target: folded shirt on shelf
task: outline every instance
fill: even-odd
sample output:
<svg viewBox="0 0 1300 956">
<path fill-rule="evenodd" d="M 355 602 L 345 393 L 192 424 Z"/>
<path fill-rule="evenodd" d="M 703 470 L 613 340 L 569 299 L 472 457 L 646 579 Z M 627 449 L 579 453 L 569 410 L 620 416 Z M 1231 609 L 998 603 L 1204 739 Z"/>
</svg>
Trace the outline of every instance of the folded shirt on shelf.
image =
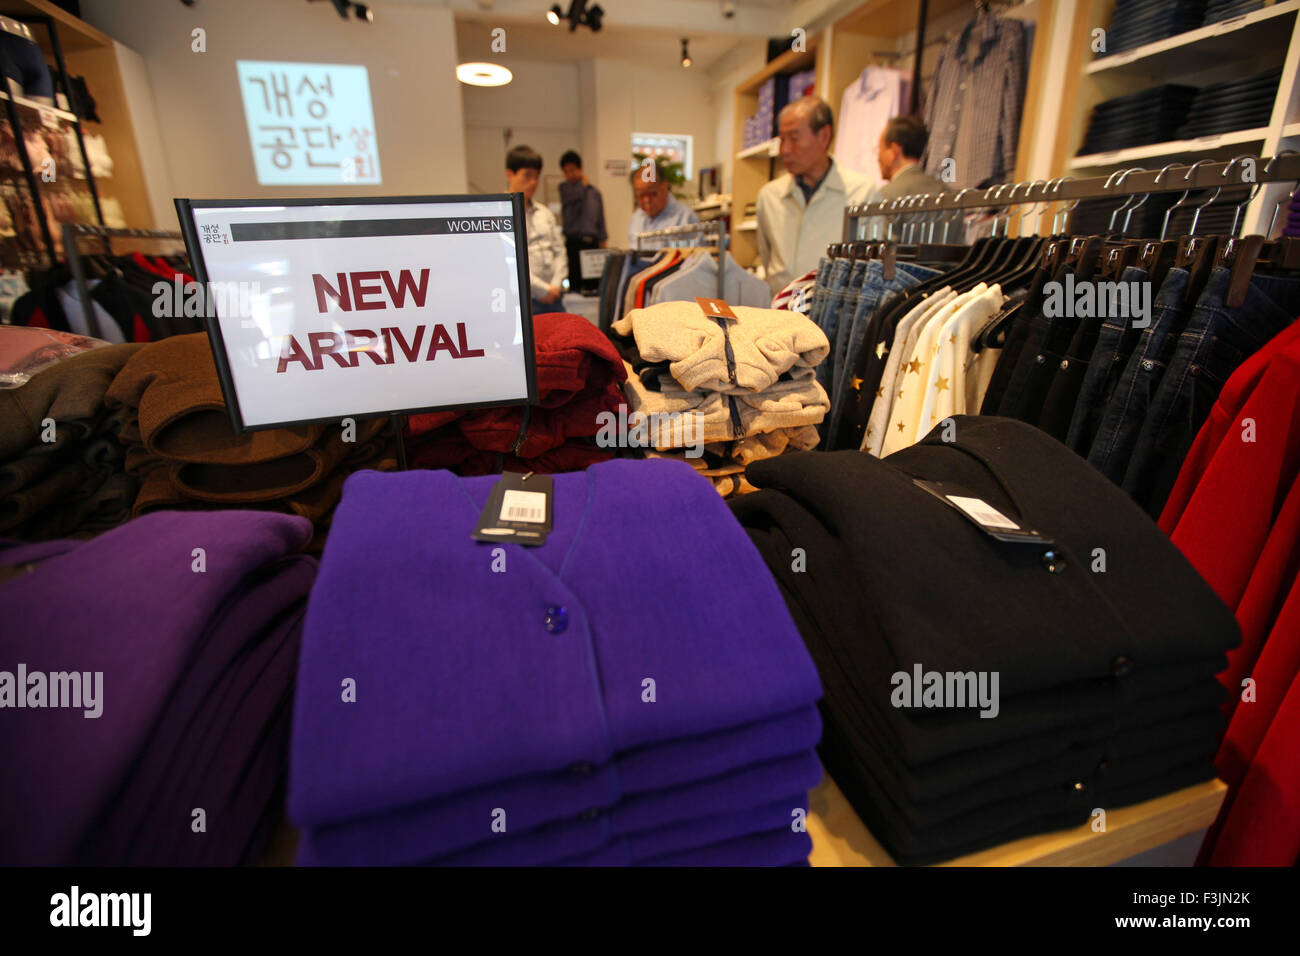
<svg viewBox="0 0 1300 956">
<path fill-rule="evenodd" d="M 289 799 L 291 816 L 307 830 L 303 862 L 451 862 L 556 862 L 598 850 L 640 863 L 650 850 L 626 851 L 639 832 L 681 824 L 697 837 L 655 837 L 646 844 L 667 855 L 728 841 L 737 826 L 704 819 L 749 812 L 812 787 L 819 773 L 810 749 L 820 727 L 811 708 L 821 693 L 816 671 L 761 560 L 720 499 L 691 468 L 671 461 L 612 461 L 554 479 L 554 529 L 540 548 L 476 543 L 470 536 L 495 480 L 458 478 L 447 472 L 359 473 L 348 480 L 307 618 L 294 716 Z M 627 541 L 636 540 L 642 586 L 663 599 L 629 615 L 624 569 Z M 388 635 L 383 653 L 364 652 L 365 634 L 378 626 Z M 339 703 L 339 681 L 356 680 L 357 704 Z M 425 729 L 397 740 L 386 730 L 397 724 Z M 358 574 L 371 583 L 364 603 L 353 599 Z M 438 575 L 409 577 L 416 567 L 437 567 Z M 521 644 L 518 636 L 536 630 L 541 638 Z M 761 857 L 774 865 L 790 861 L 775 853 Z M 508 561 L 508 574 L 492 570 L 498 560 Z M 440 622 L 430 642 L 429 621 Z"/>
<path fill-rule="evenodd" d="M 316 572 L 315 560 L 297 553 L 311 535 L 311 524 L 296 517 L 228 510 L 220 514 L 165 513 L 137 519 L 87 542 L 62 541 L 0 547 L 0 566 L 33 565 L 0 582 L 11 666 L 26 668 L 26 709 L 6 709 L 0 739 L 12 785 L 0 789 L 0 862 L 9 865 L 232 865 L 256 861 L 281 815 L 290 703 L 303 612 Z M 204 809 L 205 832 L 191 830 L 195 807 Z"/>
<path fill-rule="evenodd" d="M 1144 799 L 1210 777 L 1223 691 L 1214 678 L 1239 636 L 1229 611 L 1138 507 L 1067 448 L 1031 426 L 1005 419 L 955 416 L 955 442 L 935 433 L 881 461 L 852 451 L 754 462 L 745 475 L 760 490 L 731 503 L 765 558 L 819 667 L 825 689 L 822 761 L 874 834 L 902 863 L 932 862 L 1047 829 L 1085 822 L 1091 808 Z M 995 533 L 1033 529 L 1018 542 L 1000 540 L 976 524 L 980 519 Z M 792 571 L 791 548 L 805 548 L 808 572 Z M 937 673 L 939 697 L 921 702 L 921 684 L 932 689 Z"/>
</svg>

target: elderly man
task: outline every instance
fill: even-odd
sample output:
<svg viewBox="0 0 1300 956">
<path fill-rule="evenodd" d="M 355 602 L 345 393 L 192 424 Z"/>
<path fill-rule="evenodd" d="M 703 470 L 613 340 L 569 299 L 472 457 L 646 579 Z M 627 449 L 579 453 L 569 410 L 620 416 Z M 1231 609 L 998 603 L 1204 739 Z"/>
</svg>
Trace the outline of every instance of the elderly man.
<svg viewBox="0 0 1300 956">
<path fill-rule="evenodd" d="M 768 283 L 775 293 L 797 277 L 816 268 L 828 245 L 842 238 L 845 206 L 865 200 L 869 185 L 864 177 L 838 165 L 828 153 L 834 132 L 831 108 L 818 97 L 810 96 L 795 101 L 782 110 L 778 119 L 780 155 L 787 172 L 764 186 L 757 196 L 758 247 Z"/>
<path fill-rule="evenodd" d="M 935 195 L 949 190 L 945 184 L 926 173 L 920 163 L 928 140 L 928 132 L 923 122 L 915 116 L 898 116 L 888 120 L 877 145 L 877 160 L 884 183 L 873 188 L 865 201 L 876 202 L 916 195 Z M 887 232 L 885 217 L 871 217 L 864 221 L 867 235 L 884 237 Z M 960 221 L 960 216 L 954 213 L 948 215 L 955 221 Z"/>
<path fill-rule="evenodd" d="M 630 178 L 637 208 L 632 215 L 628 226 L 629 248 L 637 248 L 637 233 L 653 230 L 698 223 L 699 219 L 694 212 L 671 196 L 665 168 L 660 162 L 648 160 L 633 170 Z M 641 248 L 654 248 L 667 244 L 667 240 L 643 240 Z"/>
</svg>

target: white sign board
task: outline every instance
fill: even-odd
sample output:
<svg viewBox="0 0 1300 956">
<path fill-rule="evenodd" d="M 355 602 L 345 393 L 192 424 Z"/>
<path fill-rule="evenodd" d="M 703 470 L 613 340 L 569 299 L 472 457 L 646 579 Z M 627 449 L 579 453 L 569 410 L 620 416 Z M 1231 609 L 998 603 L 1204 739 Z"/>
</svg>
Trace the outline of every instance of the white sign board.
<svg viewBox="0 0 1300 956">
<path fill-rule="evenodd" d="M 532 329 L 520 292 L 529 288 L 522 194 L 488 196 L 340 200 L 176 201 L 197 278 L 211 290 L 221 290 L 215 317 L 210 309 L 206 321 L 223 390 L 236 431 L 396 413 L 530 403 L 537 397 Z"/>
<path fill-rule="evenodd" d="M 236 65 L 258 182 L 264 185 L 379 184 L 382 180 L 367 71 L 364 66 L 256 61 L 237 61 Z"/>
<path fill-rule="evenodd" d="M 579 250 L 579 271 L 582 279 L 592 279 L 599 278 L 604 268 L 604 261 L 614 250 L 606 249 Z"/>
</svg>

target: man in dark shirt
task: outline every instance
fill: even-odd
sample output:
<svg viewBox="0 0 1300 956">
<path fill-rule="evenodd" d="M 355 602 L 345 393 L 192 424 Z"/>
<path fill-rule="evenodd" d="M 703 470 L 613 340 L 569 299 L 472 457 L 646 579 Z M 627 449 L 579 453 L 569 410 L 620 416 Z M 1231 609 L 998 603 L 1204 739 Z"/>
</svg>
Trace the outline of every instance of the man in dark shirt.
<svg viewBox="0 0 1300 956">
<path fill-rule="evenodd" d="M 581 157 L 576 151 L 568 150 L 561 156 L 560 163 L 565 179 L 559 188 L 562 205 L 562 221 L 568 255 L 570 288 L 576 291 L 583 286 L 592 287 L 599 281 L 598 275 L 582 277 L 580 253 L 583 249 L 604 248 L 607 238 L 602 198 L 598 189 L 589 183 L 583 171 Z"/>
</svg>

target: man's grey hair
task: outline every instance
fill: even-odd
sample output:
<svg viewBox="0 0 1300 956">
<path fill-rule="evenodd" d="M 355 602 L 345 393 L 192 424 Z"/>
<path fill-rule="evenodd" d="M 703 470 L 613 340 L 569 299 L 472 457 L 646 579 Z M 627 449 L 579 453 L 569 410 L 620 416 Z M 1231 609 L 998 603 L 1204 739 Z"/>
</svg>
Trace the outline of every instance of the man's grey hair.
<svg viewBox="0 0 1300 956">
<path fill-rule="evenodd" d="M 809 95 L 793 101 L 783 108 L 782 113 L 796 109 L 806 117 L 810 130 L 815 134 L 825 127 L 831 127 L 833 133 L 833 116 L 831 108 L 821 97 Z"/>
</svg>

